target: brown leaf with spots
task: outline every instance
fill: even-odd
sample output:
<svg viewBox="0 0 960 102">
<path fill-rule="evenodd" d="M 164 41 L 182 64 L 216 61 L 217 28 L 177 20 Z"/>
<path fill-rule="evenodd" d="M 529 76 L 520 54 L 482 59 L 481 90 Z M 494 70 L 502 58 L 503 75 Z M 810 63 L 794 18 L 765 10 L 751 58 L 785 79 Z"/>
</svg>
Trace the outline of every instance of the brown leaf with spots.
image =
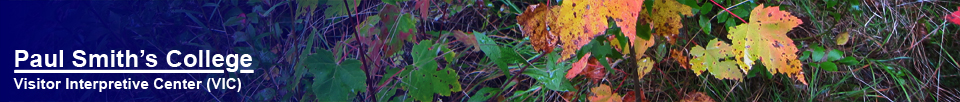
<svg viewBox="0 0 960 102">
<path fill-rule="evenodd" d="M 550 20 L 555 16 L 551 10 L 549 5 L 543 4 L 539 4 L 535 5 L 532 5 L 526 8 L 525 13 L 518 16 L 518 23 L 522 25 L 522 30 L 524 35 L 529 37 L 534 49 L 544 53 L 548 53 L 552 52 L 558 41 L 556 35 L 548 30 L 548 26 L 555 20 Z"/>
</svg>

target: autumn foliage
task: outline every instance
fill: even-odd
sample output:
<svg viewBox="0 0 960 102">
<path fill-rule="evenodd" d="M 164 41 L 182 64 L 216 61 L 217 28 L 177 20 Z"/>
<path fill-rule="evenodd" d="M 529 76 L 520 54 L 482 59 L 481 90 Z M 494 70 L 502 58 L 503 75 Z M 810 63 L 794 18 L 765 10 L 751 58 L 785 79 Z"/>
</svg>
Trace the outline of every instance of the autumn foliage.
<svg viewBox="0 0 960 102">
<path fill-rule="evenodd" d="M 634 28 L 642 6 L 643 1 L 633 0 L 603 0 L 599 1 L 589 0 L 572 0 L 566 1 L 561 5 L 553 6 L 542 4 L 532 5 L 526 8 L 525 12 L 517 17 L 518 21 L 523 27 L 523 31 L 524 35 L 530 37 L 531 42 L 536 50 L 547 53 L 552 52 L 555 46 L 560 46 L 564 49 L 561 53 L 561 60 L 567 59 L 583 46 L 596 37 L 602 34 L 608 27 L 606 22 L 608 17 L 613 18 L 621 28 Z M 632 42 L 636 42 L 636 32 L 632 29 L 623 29 L 624 35 L 628 37 Z"/>
</svg>

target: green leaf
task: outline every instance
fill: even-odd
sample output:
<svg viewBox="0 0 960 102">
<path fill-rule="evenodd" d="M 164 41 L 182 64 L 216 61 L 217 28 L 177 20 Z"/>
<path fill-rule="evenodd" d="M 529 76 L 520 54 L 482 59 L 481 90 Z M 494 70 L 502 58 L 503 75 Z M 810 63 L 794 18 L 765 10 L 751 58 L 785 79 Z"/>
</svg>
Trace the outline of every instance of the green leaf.
<svg viewBox="0 0 960 102">
<path fill-rule="evenodd" d="M 477 41 L 480 46 L 481 51 L 485 53 L 487 58 L 491 59 L 501 70 L 503 72 L 509 77 L 511 77 L 511 75 L 507 73 L 509 69 L 508 68 L 508 63 L 504 63 L 504 61 L 500 61 L 502 52 L 500 48 L 496 42 L 490 38 L 484 33 L 480 32 L 474 32 L 474 35 L 477 40 Z"/>
<path fill-rule="evenodd" d="M 709 34 L 711 32 L 712 28 L 710 21 L 709 23 L 709 18 L 705 16 L 701 15 L 698 23 L 699 23 L 701 28 L 704 32 Z"/>
<path fill-rule="evenodd" d="M 399 11 L 391 12 L 394 10 L 383 10 L 380 14 L 380 22 L 383 22 L 384 26 L 382 30 L 386 30 L 387 35 L 394 36 L 394 37 L 398 36 L 402 33 L 415 33 L 417 30 L 416 25 L 418 19 L 414 18 L 412 15 L 408 14 L 400 13 Z M 396 41 L 405 40 L 409 38 L 392 38 Z M 395 7 L 390 6 L 383 9 L 400 9 Z M 405 36 L 399 36 L 402 37 L 407 37 Z M 393 42 L 396 43 L 398 42 Z"/>
<path fill-rule="evenodd" d="M 827 61 L 825 62 L 824 62 L 820 64 L 819 63 L 820 68 L 828 71 L 837 71 L 837 65 L 832 62 Z"/>
<path fill-rule="evenodd" d="M 392 5 L 396 5 L 400 2 L 410 1 L 408 0 L 381 0 L 382 2 Z"/>
<path fill-rule="evenodd" d="M 750 78 L 754 77 L 758 75 L 766 76 L 768 79 L 773 77 L 773 75 L 767 71 L 766 67 L 761 64 L 758 64 L 754 65 L 753 69 L 752 69 L 749 71 L 747 76 Z"/>
<path fill-rule="evenodd" d="M 618 42 L 611 42 L 614 43 L 619 43 L 620 46 L 625 46 L 629 45 L 630 41 L 629 43 L 630 40 L 623 34 L 619 28 L 620 27 L 614 27 L 618 29 L 616 34 L 614 34 Z"/>
<path fill-rule="evenodd" d="M 711 3 L 703 3 L 701 7 L 700 5 L 700 9 L 701 15 L 713 15 L 711 14 L 710 14 L 714 5 Z"/>
<path fill-rule="evenodd" d="M 826 2 L 826 6 L 824 7 L 832 7 L 836 6 L 836 5 L 838 2 L 838 0 L 823 0 Z"/>
<path fill-rule="evenodd" d="M 493 98 L 495 94 L 499 93 L 502 90 L 497 88 L 484 87 L 478 91 L 473 95 L 472 95 L 468 101 L 469 102 L 485 102 L 491 98 Z"/>
<path fill-rule="evenodd" d="M 239 21 L 243 18 L 233 17 L 228 17 L 230 18 L 226 20 L 223 24 L 225 26 L 235 26 L 240 24 L 240 22 Z"/>
<path fill-rule="evenodd" d="M 835 61 L 841 59 L 843 56 L 843 52 L 839 50 L 835 49 L 834 49 L 829 52 L 828 52 L 827 56 L 828 61 Z"/>
<path fill-rule="evenodd" d="M 512 48 L 508 47 L 500 47 L 501 51 L 501 57 L 496 60 L 501 62 L 499 63 L 525 63 L 525 61 L 517 51 Z"/>
<path fill-rule="evenodd" d="M 277 3 L 270 7 L 271 8 L 263 12 L 263 15 L 269 16 L 275 8 L 279 6 L 289 2 L 290 1 L 284 1 Z"/>
<path fill-rule="evenodd" d="M 597 40 L 602 40 L 602 38 L 600 39 L 594 39 L 592 42 L 597 45 L 595 45 L 592 49 L 591 52 L 596 59 L 597 57 L 598 62 L 602 65 L 603 65 L 605 69 L 607 69 L 608 72 L 612 72 L 614 71 L 607 60 L 606 56 L 614 51 L 612 51 L 613 47 L 608 44 L 600 44 L 603 43 Z"/>
<path fill-rule="evenodd" d="M 854 65 L 859 64 L 859 61 L 857 60 L 853 57 L 846 57 L 842 59 L 837 61 L 839 63 L 845 64 L 848 65 Z"/>
<path fill-rule="evenodd" d="M 811 58 L 812 58 L 814 62 L 821 62 L 821 61 L 823 58 L 825 54 L 825 52 L 826 50 L 822 47 L 818 45 L 812 45 L 811 48 L 813 49 Z"/>
<path fill-rule="evenodd" d="M 247 19 L 246 21 L 250 22 L 251 23 L 258 24 L 259 22 L 259 15 L 256 13 L 249 13 L 245 15 Z"/>
<path fill-rule="evenodd" d="M 810 56 L 811 52 L 809 51 L 804 51 L 803 53 L 802 51 L 801 57 L 800 55 L 799 60 L 804 61 L 808 60 Z"/>
<path fill-rule="evenodd" d="M 446 61 L 449 63 L 453 63 L 453 61 L 456 61 L 456 52 L 451 49 L 450 50 L 447 46 L 446 48 L 446 44 L 438 44 L 440 47 L 441 48 L 440 51 L 442 53 L 445 60 Z"/>
<path fill-rule="evenodd" d="M 430 40 L 426 40 L 422 41 L 413 48 L 411 54 L 414 58 L 414 62 L 413 66 L 417 67 L 415 71 L 411 71 L 410 75 L 405 75 L 405 78 L 401 78 L 403 82 L 409 84 L 401 84 L 414 99 L 424 101 L 432 101 L 434 94 L 438 94 L 442 96 L 450 96 L 452 92 L 458 92 L 462 90 L 459 82 L 458 81 L 459 77 L 457 72 L 450 68 L 443 68 L 437 71 L 438 65 L 436 60 L 434 60 L 438 55 L 437 53 L 440 48 L 430 48 L 434 46 Z"/>
<path fill-rule="evenodd" d="M 389 102 L 391 98 L 395 96 L 396 92 L 396 89 L 394 88 L 383 88 L 381 91 L 376 94 L 376 100 L 380 102 Z"/>
<path fill-rule="evenodd" d="M 657 45 L 657 49 L 655 55 L 656 53 L 656 58 L 655 58 L 657 62 L 662 61 L 663 61 L 663 60 L 667 55 L 667 51 L 668 53 L 667 49 L 666 44 L 662 43 L 661 44 L 660 43 L 658 47 Z"/>
<path fill-rule="evenodd" d="M 571 67 L 561 63 L 555 62 L 561 57 L 556 53 L 551 53 L 547 55 L 547 63 L 545 68 L 537 68 L 530 70 L 529 69 L 522 73 L 533 78 L 537 80 L 537 82 L 543 84 L 548 89 L 556 91 L 568 91 L 575 90 L 569 81 L 565 79 L 566 73 Z"/>
<path fill-rule="evenodd" d="M 643 6 L 645 6 L 642 8 L 653 8 L 655 1 L 656 0 L 646 0 L 643 2 Z M 648 14 L 652 14 L 653 9 L 646 9 L 647 13 Z M 646 37 L 645 39 L 647 39 Z"/>
<path fill-rule="evenodd" d="M 641 38 L 645 40 L 650 40 L 651 35 L 652 31 L 649 24 L 643 23 L 638 23 L 640 22 L 636 23 L 636 28 L 637 34 L 636 32 L 637 37 Z"/>
<path fill-rule="evenodd" d="M 326 5 L 330 6 L 325 9 L 324 14 L 326 18 L 331 18 L 341 16 L 350 15 L 350 12 L 357 12 L 357 5 L 358 7 L 360 1 L 350 0 L 326 0 L 325 6 Z"/>
<path fill-rule="evenodd" d="M 315 54 L 309 56 L 302 62 L 311 62 L 306 64 L 306 67 L 314 76 L 313 82 L 310 86 L 312 91 L 320 101 L 347 101 L 352 100 L 355 94 L 366 91 L 366 86 L 365 81 L 356 81 L 359 80 L 366 80 L 366 77 L 364 73 L 360 68 L 361 62 L 357 60 L 350 59 L 338 64 L 333 60 L 335 58 L 330 51 L 320 50 Z"/>
</svg>

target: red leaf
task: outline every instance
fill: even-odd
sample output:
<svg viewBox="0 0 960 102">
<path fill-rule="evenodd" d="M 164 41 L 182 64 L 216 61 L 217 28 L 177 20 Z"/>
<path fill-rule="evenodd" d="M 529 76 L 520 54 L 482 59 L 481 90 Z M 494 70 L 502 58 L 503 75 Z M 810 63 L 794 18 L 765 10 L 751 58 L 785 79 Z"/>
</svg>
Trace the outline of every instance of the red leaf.
<svg viewBox="0 0 960 102">
<path fill-rule="evenodd" d="M 960 7 L 958 7 L 958 11 L 955 11 L 950 14 L 945 16 L 944 18 L 948 21 L 955 24 L 960 25 Z"/>
<path fill-rule="evenodd" d="M 429 9 L 431 1 L 432 0 L 418 0 L 416 3 L 415 7 L 419 9 L 420 14 L 421 18 L 426 19 L 428 19 L 429 14 Z"/>
<path fill-rule="evenodd" d="M 591 54 L 592 53 L 588 53 L 582 56 L 577 62 L 573 63 L 572 67 L 568 72 L 565 77 L 568 79 L 571 79 L 575 77 L 583 71 L 587 65 L 588 60 Z"/>
</svg>

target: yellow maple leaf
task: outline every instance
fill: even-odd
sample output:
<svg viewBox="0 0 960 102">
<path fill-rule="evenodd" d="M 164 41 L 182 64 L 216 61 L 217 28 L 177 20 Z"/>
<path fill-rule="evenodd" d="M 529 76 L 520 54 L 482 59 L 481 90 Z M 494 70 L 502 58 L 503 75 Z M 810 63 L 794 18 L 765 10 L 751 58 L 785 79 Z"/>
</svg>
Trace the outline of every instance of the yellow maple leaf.
<svg viewBox="0 0 960 102">
<path fill-rule="evenodd" d="M 640 13 L 643 1 L 639 0 L 571 0 L 565 2 L 561 5 L 551 7 L 543 4 L 532 5 L 526 8 L 525 12 L 518 17 L 518 23 L 521 24 L 524 35 L 530 37 L 531 43 L 535 49 L 541 52 L 551 52 L 554 46 L 560 45 L 563 49 L 560 60 L 566 60 L 584 45 L 588 44 L 591 40 L 600 35 L 608 28 L 606 21 L 608 17 L 613 18 L 621 29 L 625 36 L 633 42 L 637 42 L 634 26 L 635 26 L 637 17 Z M 648 42 L 644 40 L 639 42 Z"/>
<path fill-rule="evenodd" d="M 690 53 L 693 59 L 690 60 L 691 68 L 696 75 L 701 75 L 705 71 L 709 71 L 715 77 L 719 79 L 729 79 L 738 80 L 743 77 L 743 73 L 736 66 L 734 61 L 729 60 L 719 61 L 722 59 L 727 59 L 734 56 L 732 52 L 730 45 L 719 41 L 717 39 L 713 39 L 703 47 L 700 47 L 700 45 L 696 45 L 695 47 L 691 48 Z"/>
<path fill-rule="evenodd" d="M 609 86 L 605 84 L 601 84 L 601 85 L 597 87 L 591 88 L 591 92 L 595 95 L 588 98 L 591 102 L 621 102 L 621 96 L 614 92 L 613 92 Z"/>
<path fill-rule="evenodd" d="M 760 60 L 770 73 L 781 73 L 786 74 L 793 78 L 800 80 L 803 84 L 807 84 L 804 78 L 800 62 L 797 58 L 796 52 L 798 51 L 792 40 L 786 34 L 786 33 L 804 22 L 799 19 L 791 15 L 790 12 L 782 11 L 777 6 L 765 7 L 761 4 L 752 10 L 750 17 L 750 23 L 743 24 L 730 28 L 728 38 L 732 40 L 735 58 L 738 64 L 744 73 L 750 70 L 755 60 Z"/>
<path fill-rule="evenodd" d="M 680 15 L 688 16 L 692 16 L 691 8 L 674 0 L 655 0 L 653 6 L 653 7 L 647 9 L 652 9 L 652 15 L 648 15 L 644 14 L 641 16 L 649 16 L 650 19 L 645 19 L 655 28 L 656 28 L 653 34 L 662 36 L 666 38 L 669 43 L 675 43 L 676 36 L 679 32 L 679 29 L 683 27 L 681 20 L 682 19 Z"/>
</svg>

